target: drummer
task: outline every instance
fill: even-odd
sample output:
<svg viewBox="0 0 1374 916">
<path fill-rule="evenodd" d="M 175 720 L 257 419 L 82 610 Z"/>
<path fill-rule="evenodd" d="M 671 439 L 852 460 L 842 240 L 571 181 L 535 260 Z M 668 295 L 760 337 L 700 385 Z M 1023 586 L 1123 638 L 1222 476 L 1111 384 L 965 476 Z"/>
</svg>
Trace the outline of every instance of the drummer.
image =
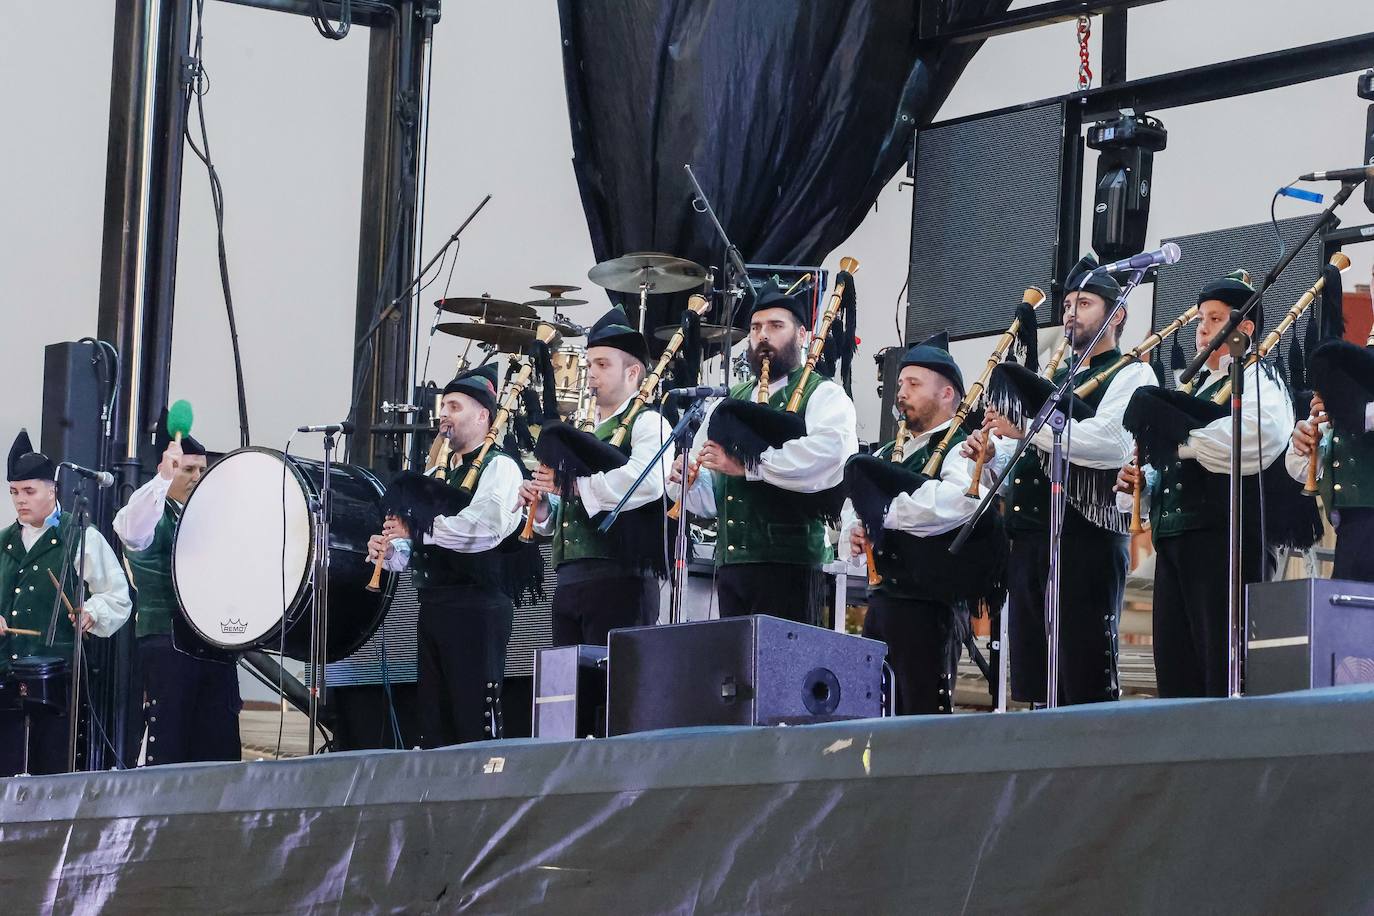
<svg viewBox="0 0 1374 916">
<path fill-rule="evenodd" d="M 136 621 L 147 741 L 144 759 L 147 765 L 196 761 L 241 760 L 238 716 L 242 707 L 235 664 L 195 657 L 172 642 L 172 615 L 180 612 L 172 579 L 172 549 L 183 506 L 206 469 L 207 459 L 204 446 L 188 435 L 179 442 L 169 440 L 155 476 L 137 490 L 115 517 L 113 527 L 124 546 L 130 578 L 137 593 Z"/>
<path fill-rule="evenodd" d="M 52 656 L 70 664 L 75 636 L 75 620 L 66 611 L 57 616 L 54 635 L 47 639 L 57 592 L 49 575 L 65 582 L 68 600 L 80 610 L 80 632 L 102 637 L 112 636 L 129 616 L 131 604 L 127 583 L 116 556 L 98 530 L 88 525 L 84 533 L 84 574 L 86 599 L 81 601 L 81 589 L 76 588 L 76 547 L 83 534 L 75 528 L 73 516 L 59 507 L 56 488 L 56 466 L 51 459 L 33 450 L 27 431 L 21 430 L 8 455 L 7 477 L 17 519 L 0 533 L 0 670 L 7 679 L 26 657 Z M 66 771 L 68 732 L 67 715 L 38 712 L 31 716 L 28 771 L 33 774 L 52 774 Z M 15 775 L 23 769 L 25 720 L 23 709 L 0 710 L 0 775 Z M 60 677 L 69 687 L 70 679 L 66 667 Z M 11 630 L 40 631 L 40 637 Z"/>
</svg>

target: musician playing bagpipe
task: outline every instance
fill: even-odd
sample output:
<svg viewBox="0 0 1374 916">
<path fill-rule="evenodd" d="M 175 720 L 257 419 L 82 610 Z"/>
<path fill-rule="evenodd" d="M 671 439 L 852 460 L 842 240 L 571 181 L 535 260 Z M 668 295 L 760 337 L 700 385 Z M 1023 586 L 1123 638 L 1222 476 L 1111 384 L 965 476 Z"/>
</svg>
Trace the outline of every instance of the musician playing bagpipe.
<svg viewBox="0 0 1374 916">
<path fill-rule="evenodd" d="M 113 551 L 97 529 L 88 525 L 83 536 L 73 514 L 63 511 L 57 501 L 56 464 L 45 455 L 34 451 L 27 432 L 21 429 L 8 455 L 7 478 L 17 521 L 0 531 L 0 677 L 24 660 L 49 657 L 69 666 L 77 630 L 68 606 L 80 612 L 79 632 L 105 638 L 112 635 L 125 623 L 132 608 L 126 578 Z M 33 715 L 28 772 L 35 774 L 60 773 L 66 771 L 69 721 L 65 715 Z M 17 708 L 0 710 L 0 776 L 16 775 L 22 769 L 26 737 L 23 711 Z M 63 582 L 64 606 L 53 620 L 53 609 L 59 593 L 52 580 Z M 84 542 L 84 582 L 76 582 L 77 570 L 83 562 L 77 547 Z M 70 684 L 70 669 L 63 678 Z"/>
<path fill-rule="evenodd" d="M 817 623 L 825 586 L 821 566 L 832 558 L 826 523 L 838 520 L 842 499 L 838 494 L 846 460 L 857 451 L 855 406 L 841 386 L 815 372 L 813 359 L 801 360 L 811 311 L 804 302 L 770 284 L 754 298 L 750 321 L 748 362 L 757 377 L 767 367 L 768 382 L 760 401 L 757 379 L 734 385 L 727 400 L 716 402 L 695 438 L 688 464 L 701 468 L 683 501 L 688 512 L 717 519 L 716 567 L 717 605 L 721 617 L 766 614 L 805 623 Z M 683 461 L 675 461 L 668 494 L 676 499 L 683 473 Z M 836 286 L 852 296 L 850 269 L 837 275 Z M 736 412 L 723 406 L 744 403 L 752 412 Z M 820 338 L 830 325 L 823 319 Z M 832 315 L 839 302 L 826 309 Z"/>
<path fill-rule="evenodd" d="M 423 746 L 432 747 L 500 737 L 500 698 L 508 643 L 513 623 L 513 595 L 498 548 L 520 528 L 519 494 L 523 474 L 516 460 L 492 444 L 493 418 L 497 411 L 496 365 L 491 363 L 460 374 L 443 389 L 439 413 L 439 434 L 450 440 L 452 465 L 445 482 L 408 473 L 397 477 L 384 499 L 389 514 L 382 533 L 369 540 L 369 559 L 385 556 L 386 568 L 397 571 L 410 566 L 420 607 L 417 629 L 418 693 Z M 476 483 L 466 490 L 462 484 L 476 468 Z"/>
<path fill-rule="evenodd" d="M 963 375 L 949 353 L 947 335 L 941 334 L 909 349 L 902 359 L 895 402 L 909 437 L 887 443 L 870 455 L 851 458 L 846 476 L 852 498 L 845 505 L 840 546 L 859 558 L 871 553 L 877 570 L 870 578 L 869 600 L 862 634 L 885 642 L 896 683 L 896 710 L 899 715 L 951 712 L 956 663 L 971 625 L 968 603 L 951 601 L 934 582 L 955 559 L 936 548 L 926 558 L 912 559 L 919 544 L 959 528 L 973 514 L 978 502 L 966 497 L 974 463 L 955 451 L 966 436 L 960 427 L 947 437 L 965 392 Z M 944 459 L 927 479 L 924 471 L 942 444 Z M 871 537 L 859 512 L 876 522 Z M 980 587 L 976 582 L 955 583 L 972 591 Z M 883 479 L 892 479 L 895 492 L 884 486 Z M 856 512 L 856 503 L 872 502 Z"/>
<path fill-rule="evenodd" d="M 534 506 L 536 533 L 553 536 L 553 559 L 558 575 L 552 606 L 553 645 L 605 645 L 610 629 L 653 624 L 658 619 L 659 579 L 666 573 L 661 502 L 671 459 L 664 453 L 658 470 L 650 473 L 633 493 L 610 530 L 602 534 L 597 528 L 604 515 L 618 505 L 671 432 L 660 414 L 637 399 L 647 370 L 648 349 L 644 336 L 632 328 L 619 305 L 603 315 L 587 335 L 588 385 L 594 394 L 597 425 L 590 433 L 562 423 L 544 425 L 535 449 L 542 464 L 520 490 L 522 503 Z"/>
<path fill-rule="evenodd" d="M 1228 692 L 1228 634 L 1230 473 L 1233 444 L 1230 410 L 1214 401 L 1229 390 L 1228 370 L 1232 359 L 1224 347 L 1215 351 L 1196 381 L 1196 393 L 1151 387 L 1135 393 L 1124 420 L 1140 445 L 1140 468 L 1125 463 L 1118 477 L 1118 508 L 1123 514 L 1131 512 L 1137 480 L 1141 480 L 1141 514 L 1148 517 L 1156 551 L 1153 603 L 1153 652 L 1160 697 L 1226 696 Z M 1241 456 L 1243 507 L 1242 569 L 1246 584 L 1261 580 L 1272 566 L 1260 523 L 1259 498 L 1261 473 L 1283 454 L 1293 422 L 1290 394 L 1271 367 L 1259 362 L 1244 369 Z M 1200 319 L 1194 333 L 1200 351 L 1225 327 L 1233 309 L 1242 307 L 1254 295 L 1245 272 L 1239 271 L 1207 284 L 1199 293 Z M 1257 329 L 1248 319 L 1238 329 L 1253 337 Z M 1266 508 L 1271 515 L 1284 511 L 1273 502 Z"/>
<path fill-rule="evenodd" d="M 167 441 L 156 475 L 136 491 L 114 518 L 113 529 L 124 545 L 125 562 L 137 595 L 136 624 L 148 741 L 145 757 L 146 765 L 242 759 L 238 717 L 242 706 L 235 663 L 199 658 L 178 648 L 173 641 L 173 615 L 180 613 L 172 577 L 172 551 L 184 505 L 208 466 L 205 448 L 187 433 L 175 438 L 164 430 Z M 180 430 L 176 416 L 181 402 L 169 409 L 167 427 Z"/>
<path fill-rule="evenodd" d="M 1134 446 L 1120 421 L 1135 389 L 1156 381 L 1148 364 L 1123 358 L 1117 344 L 1125 315 L 1122 311 L 1090 354 L 1075 380 L 1074 417 L 1066 443 L 1070 464 L 1061 551 L 1059 703 L 1072 704 L 1115 700 L 1119 695 L 1117 675 L 1117 635 L 1128 562 L 1126 522 L 1116 510 L 1113 489 L 1117 470 L 1130 460 Z M 1009 631 L 1012 698 L 1024 702 L 1045 703 L 1047 648 L 1045 601 L 1050 561 L 1048 457 L 1054 440 L 1047 424 L 1012 472 L 1006 497 L 1007 527 L 1011 542 L 1009 568 Z M 1048 381 L 1015 364 L 1002 364 L 993 374 L 983 428 L 966 439 L 965 453 L 977 457 L 989 435 L 996 448 L 995 464 L 1009 460 L 1016 439 L 1024 437 L 1023 424 L 1036 414 L 1069 367 L 1065 365 Z M 1089 254 L 1076 265 L 1065 285 L 1063 320 L 1075 359 L 1083 354 L 1110 315 L 1121 288 L 1109 274 L 1094 273 L 1097 261 Z"/>
<path fill-rule="evenodd" d="M 1314 390 L 1309 417 L 1296 424 L 1286 462 L 1288 473 L 1316 490 L 1337 534 L 1332 578 L 1374 582 L 1374 332 L 1364 347 L 1344 340 L 1344 317 L 1329 315 L 1328 301 L 1323 301 L 1322 325 L 1330 325 L 1325 338 L 1309 351 L 1307 381 Z M 1311 466 L 1313 453 L 1318 455 L 1315 468 Z"/>
</svg>

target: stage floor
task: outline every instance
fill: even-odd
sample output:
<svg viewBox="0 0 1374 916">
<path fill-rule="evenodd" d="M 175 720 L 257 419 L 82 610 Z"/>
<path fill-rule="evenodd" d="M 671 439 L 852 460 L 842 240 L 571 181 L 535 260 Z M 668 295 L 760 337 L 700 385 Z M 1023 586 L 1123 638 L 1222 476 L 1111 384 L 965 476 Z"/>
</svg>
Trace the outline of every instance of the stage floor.
<svg viewBox="0 0 1374 916">
<path fill-rule="evenodd" d="M 6 911 L 190 912 L 400 911 L 551 912 L 1357 912 L 1374 907 L 1369 823 L 1374 822 L 1374 689 L 1365 686 L 1238 700 L 1123 703 L 1034 713 L 871 720 L 802 727 L 683 730 L 577 742 L 502 741 L 427 752 L 359 752 L 304 759 L 0 780 L 0 896 Z"/>
</svg>

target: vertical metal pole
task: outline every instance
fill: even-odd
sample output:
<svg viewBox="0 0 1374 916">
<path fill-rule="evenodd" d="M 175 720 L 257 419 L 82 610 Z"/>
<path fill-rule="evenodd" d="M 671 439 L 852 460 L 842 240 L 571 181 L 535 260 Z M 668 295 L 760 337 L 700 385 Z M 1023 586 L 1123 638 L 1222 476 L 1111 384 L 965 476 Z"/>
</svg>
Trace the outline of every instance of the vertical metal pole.
<svg viewBox="0 0 1374 916">
<path fill-rule="evenodd" d="M 1228 628 L 1228 696 L 1239 697 L 1242 693 L 1242 666 L 1246 632 L 1244 608 L 1244 569 L 1242 551 L 1243 512 L 1241 462 L 1244 365 L 1251 338 L 1243 332 L 1236 329 L 1227 340 L 1227 347 L 1232 359 L 1230 366 L 1231 400 L 1231 435 L 1232 439 L 1230 481 L 1229 555 Z"/>
<path fill-rule="evenodd" d="M 1052 428 L 1053 440 L 1051 462 L 1050 523 L 1050 558 L 1048 580 L 1045 602 L 1045 612 L 1047 629 L 1046 708 L 1058 707 L 1058 660 L 1060 641 L 1060 592 L 1062 568 L 1060 546 L 1063 531 L 1066 471 L 1061 441 L 1067 420 L 1062 404 L 1049 419 L 1048 424 Z"/>
<path fill-rule="evenodd" d="M 1102 17 L 1102 85 L 1107 86 L 1127 82 L 1127 54 L 1128 10 L 1119 8 L 1105 12 Z"/>
</svg>

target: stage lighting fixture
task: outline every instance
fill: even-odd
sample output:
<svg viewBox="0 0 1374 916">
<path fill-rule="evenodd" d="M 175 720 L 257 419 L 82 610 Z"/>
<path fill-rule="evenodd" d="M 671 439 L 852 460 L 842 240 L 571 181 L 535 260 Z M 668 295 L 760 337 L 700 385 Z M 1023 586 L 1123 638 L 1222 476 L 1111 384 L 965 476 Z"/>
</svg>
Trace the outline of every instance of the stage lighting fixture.
<svg viewBox="0 0 1374 916">
<path fill-rule="evenodd" d="M 1146 115 L 1136 115 L 1132 110 L 1123 110 L 1118 118 L 1093 124 L 1087 131 L 1087 146 L 1099 153 L 1093 215 L 1092 247 L 1100 259 L 1106 261 L 1120 259 L 1141 251 L 1145 245 L 1150 201 L 1153 155 L 1167 147 L 1167 132 L 1159 119 Z"/>
</svg>

